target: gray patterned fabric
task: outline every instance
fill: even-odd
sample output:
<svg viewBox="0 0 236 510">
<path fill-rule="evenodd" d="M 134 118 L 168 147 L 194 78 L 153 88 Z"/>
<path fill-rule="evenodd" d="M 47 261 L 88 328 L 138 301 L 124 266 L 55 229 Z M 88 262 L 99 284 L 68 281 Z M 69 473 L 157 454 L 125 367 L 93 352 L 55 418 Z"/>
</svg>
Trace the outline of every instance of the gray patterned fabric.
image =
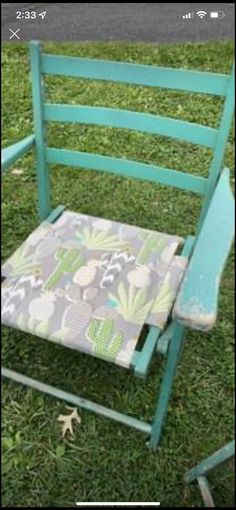
<svg viewBox="0 0 236 510">
<path fill-rule="evenodd" d="M 161 329 L 164 329 L 169 316 L 177 293 L 185 271 L 186 269 L 188 260 L 187 257 L 181 256 L 174 256 L 163 278 L 158 281 L 154 299 L 152 307 L 146 321 L 147 324 L 157 326 Z"/>
<path fill-rule="evenodd" d="M 2 319 L 3 323 L 63 344 L 67 346 L 114 362 L 125 367 L 129 367 L 142 327 L 146 323 L 164 328 L 188 259 L 174 255 L 178 247 L 183 242 L 181 238 L 107 220 L 76 213 L 65 211 L 53 225 L 44 221 L 2 266 L 2 275 L 7 277 L 2 286 Z"/>
</svg>

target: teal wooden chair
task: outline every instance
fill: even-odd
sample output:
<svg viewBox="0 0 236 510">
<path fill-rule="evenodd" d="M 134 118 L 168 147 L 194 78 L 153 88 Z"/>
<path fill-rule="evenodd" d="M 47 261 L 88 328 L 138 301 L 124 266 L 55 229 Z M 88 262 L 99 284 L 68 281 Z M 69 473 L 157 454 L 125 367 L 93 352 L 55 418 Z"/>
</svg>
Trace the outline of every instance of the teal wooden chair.
<svg viewBox="0 0 236 510">
<path fill-rule="evenodd" d="M 202 461 L 186 473 L 184 478 L 187 484 L 197 480 L 199 487 L 204 503 L 207 508 L 215 507 L 214 501 L 208 481 L 207 476 L 213 469 L 216 469 L 226 462 L 230 461 L 235 455 L 235 440 L 234 440 L 224 446 Z"/>
<path fill-rule="evenodd" d="M 151 422 L 145 422 L 35 380 L 6 368 L 2 369 L 2 376 L 64 400 L 78 407 L 87 409 L 142 431 L 149 436 L 149 446 L 154 449 L 159 443 L 186 329 L 190 328 L 207 332 L 216 322 L 220 277 L 232 242 L 234 230 L 234 202 L 230 187 L 230 172 L 223 165 L 224 152 L 232 120 L 234 96 L 234 72 L 228 75 L 71 57 L 42 54 L 40 42 L 31 42 L 30 48 L 35 133 L 2 151 L 2 172 L 32 148 L 36 151 L 40 225 L 2 266 L 2 323 L 104 359 L 130 369 L 139 377 L 146 377 L 152 358 L 158 353 L 165 357 L 165 371 Z M 176 234 L 156 232 L 67 211 L 60 205 L 51 211 L 48 166 L 55 163 L 71 167 L 80 167 L 149 181 L 166 185 L 202 196 L 202 208 L 195 234 L 182 239 Z M 225 99 L 221 121 L 217 129 L 166 117 L 117 109 L 45 103 L 42 83 L 45 75 L 58 75 L 117 82 L 219 96 Z M 83 152 L 48 147 L 44 129 L 47 121 L 92 124 L 137 130 L 169 137 L 212 149 L 212 158 L 207 178 L 148 164 Z M 141 349 L 138 339 L 146 323 L 146 337 Z M 182 244 L 182 252 L 176 256 L 177 248 Z"/>
</svg>

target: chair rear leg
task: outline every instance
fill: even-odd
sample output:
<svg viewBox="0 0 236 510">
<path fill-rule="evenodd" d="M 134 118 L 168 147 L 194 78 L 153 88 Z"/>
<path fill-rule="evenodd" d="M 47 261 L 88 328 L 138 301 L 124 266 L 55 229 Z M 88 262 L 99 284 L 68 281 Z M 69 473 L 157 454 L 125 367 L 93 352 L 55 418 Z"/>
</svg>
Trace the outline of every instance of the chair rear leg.
<svg viewBox="0 0 236 510">
<path fill-rule="evenodd" d="M 164 421 L 166 414 L 173 383 L 179 358 L 181 353 L 181 349 L 184 337 L 185 327 L 179 324 L 180 323 L 175 323 L 175 326 L 173 330 L 173 335 L 169 347 L 167 358 L 166 366 L 161 386 L 156 409 L 152 425 L 151 436 L 150 435 L 149 448 L 155 449 L 159 443 L 163 426 Z"/>
</svg>

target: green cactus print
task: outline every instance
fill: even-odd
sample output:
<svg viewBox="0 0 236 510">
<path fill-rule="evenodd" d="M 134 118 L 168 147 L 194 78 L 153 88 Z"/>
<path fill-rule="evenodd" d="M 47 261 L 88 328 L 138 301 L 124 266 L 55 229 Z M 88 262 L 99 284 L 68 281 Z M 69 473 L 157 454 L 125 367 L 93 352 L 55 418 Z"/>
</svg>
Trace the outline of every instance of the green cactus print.
<svg viewBox="0 0 236 510">
<path fill-rule="evenodd" d="M 109 319 L 92 319 L 86 331 L 86 336 L 88 340 L 92 343 L 93 349 L 94 354 L 103 358 L 110 360 L 115 360 L 121 348 L 123 341 L 123 335 L 121 332 L 117 332 L 113 331 L 113 321 Z"/>
<path fill-rule="evenodd" d="M 153 299 L 147 302 L 147 288 L 137 290 L 132 284 L 126 290 L 124 283 L 120 282 L 117 291 L 117 295 L 110 293 L 108 294 L 110 302 L 113 308 L 115 304 L 115 307 L 118 313 L 123 317 L 126 322 L 131 322 L 134 324 L 144 324 L 146 318 L 153 303 Z"/>
<path fill-rule="evenodd" d="M 100 231 L 89 227 L 85 227 L 82 233 L 77 231 L 76 236 L 83 244 L 88 250 L 99 250 L 113 252 L 113 251 L 122 250 L 131 251 L 131 245 L 126 241 L 121 241 L 118 235 L 114 234 L 114 235 L 109 234 L 105 231 Z"/>
<path fill-rule="evenodd" d="M 169 272 L 166 276 L 162 285 L 154 301 L 153 306 L 150 312 L 156 314 L 161 313 L 165 313 L 170 309 L 173 302 L 175 296 L 175 292 L 171 287 L 170 279 L 171 277 L 171 273 Z"/>
<path fill-rule="evenodd" d="M 8 259 L 8 264 L 12 267 L 9 274 L 13 277 L 18 276 L 25 274 L 33 273 L 41 268 L 41 264 L 37 258 L 35 254 L 28 254 L 28 246 L 25 242 L 21 247 L 17 249 L 15 253 Z"/>
<path fill-rule="evenodd" d="M 83 256 L 79 253 L 77 249 L 73 248 L 64 248 L 59 250 L 55 253 L 55 257 L 58 262 L 54 270 L 46 281 L 43 286 L 43 291 L 49 291 L 53 289 L 60 279 L 63 274 L 73 273 L 79 269 L 83 264 L 85 260 Z"/>
<path fill-rule="evenodd" d="M 147 263 L 150 255 L 153 251 L 157 251 L 157 252 L 161 250 L 165 247 L 166 243 L 164 239 L 160 239 L 155 233 L 141 232 L 138 237 L 144 241 L 144 243 L 138 255 L 137 260 L 137 264 L 141 265 Z"/>
</svg>

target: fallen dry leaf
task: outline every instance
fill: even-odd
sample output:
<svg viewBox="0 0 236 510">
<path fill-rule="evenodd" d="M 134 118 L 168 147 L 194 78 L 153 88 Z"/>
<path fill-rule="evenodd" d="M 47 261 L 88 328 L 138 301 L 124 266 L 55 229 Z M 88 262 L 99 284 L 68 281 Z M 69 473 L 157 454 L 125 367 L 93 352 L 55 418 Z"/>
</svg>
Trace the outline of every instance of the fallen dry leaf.
<svg viewBox="0 0 236 510">
<path fill-rule="evenodd" d="M 81 419 L 77 412 L 77 409 L 75 408 L 67 407 L 67 408 L 72 410 L 72 413 L 68 415 L 59 415 L 57 419 L 59 422 L 63 422 L 62 431 L 62 437 L 64 438 L 67 432 L 68 430 L 73 437 L 74 437 L 72 422 L 73 419 L 77 421 L 77 423 L 81 424 Z"/>
</svg>

